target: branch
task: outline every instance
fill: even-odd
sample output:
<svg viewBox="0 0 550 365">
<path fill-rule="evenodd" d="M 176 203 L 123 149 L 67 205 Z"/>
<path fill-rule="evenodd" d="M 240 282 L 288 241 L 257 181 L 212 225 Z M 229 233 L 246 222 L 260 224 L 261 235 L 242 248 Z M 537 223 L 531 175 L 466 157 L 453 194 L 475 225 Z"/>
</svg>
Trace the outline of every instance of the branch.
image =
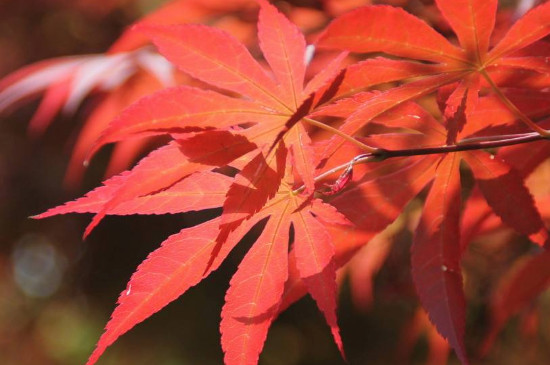
<svg viewBox="0 0 550 365">
<path fill-rule="evenodd" d="M 344 173 L 349 173 L 350 167 L 357 164 L 383 161 L 389 158 L 413 156 L 436 154 L 450 153 L 473 150 L 487 149 L 526 143 L 549 139 L 548 137 L 543 136 L 537 132 L 532 132 L 528 133 L 499 136 L 504 138 L 494 140 L 495 137 L 481 137 L 466 139 L 461 141 L 456 144 L 433 147 L 418 148 L 398 150 L 377 149 L 376 151 L 359 155 L 346 163 L 335 167 L 315 177 L 315 183 L 337 172 L 344 170 Z M 305 188 L 304 184 L 292 192 L 296 194 L 301 193 Z"/>
<path fill-rule="evenodd" d="M 410 156 L 436 154 L 457 152 L 471 150 L 487 149 L 526 143 L 548 139 L 548 137 L 542 135 L 537 132 L 533 132 L 524 134 L 508 135 L 504 136 L 504 138 L 497 140 L 488 139 L 487 141 L 480 138 L 476 140 L 472 138 L 469 143 L 459 142 L 458 144 L 435 147 L 399 150 L 388 150 L 382 149 L 372 154 L 380 159 L 384 160 L 388 158 Z"/>
</svg>

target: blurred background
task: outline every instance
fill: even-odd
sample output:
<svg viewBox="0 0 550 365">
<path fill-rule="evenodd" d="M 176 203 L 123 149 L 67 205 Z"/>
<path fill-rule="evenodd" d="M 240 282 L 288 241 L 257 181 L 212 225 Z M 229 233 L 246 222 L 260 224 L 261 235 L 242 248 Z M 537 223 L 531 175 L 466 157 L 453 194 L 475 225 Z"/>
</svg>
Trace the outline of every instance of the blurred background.
<svg viewBox="0 0 550 365">
<path fill-rule="evenodd" d="M 27 132 L 27 125 L 38 105 L 36 99 L 0 116 L 0 365 L 68 365 L 85 363 L 109 318 L 119 294 L 139 263 L 168 236 L 205 218 L 199 215 L 107 217 L 85 242 L 81 237 L 90 215 L 70 215 L 35 221 L 29 217 L 84 194 L 99 185 L 108 162 L 109 150 L 103 151 L 94 160 L 79 187 L 63 188 L 63 181 L 73 144 L 94 100 L 90 98 L 72 115 L 59 115 L 41 138 L 31 138 Z M 388 238 L 381 239 L 348 270 L 369 285 L 373 276 L 373 297 L 368 291 L 358 298 L 352 294 L 349 277 L 343 272 L 339 320 L 350 364 L 447 363 L 448 350 L 428 324 L 418 307 L 409 271 L 409 249 L 412 223 L 418 214 L 421 202 L 417 200 L 391 229 Z M 0 0 L 0 78 L 32 62 L 55 57 L 106 52 L 127 26 L 165 2 L 158 0 Z M 152 364 L 165 365 L 188 364 L 222 364 L 223 355 L 219 343 L 219 317 L 229 279 L 247 248 L 244 241 L 220 269 L 199 285 L 124 336 L 104 354 L 98 364 Z M 265 365 L 343 364 L 322 317 L 312 300 L 307 297 L 294 305 L 272 326 L 260 362 Z M 527 252 L 531 246 L 527 240 L 505 233 L 474 244 L 464 264 L 468 276 L 467 293 L 470 302 L 467 343 L 473 357 L 488 327 L 486 300 L 491 286 L 516 258 Z M 549 319 L 550 296 L 547 292 L 538 302 L 538 316 L 526 316 L 508 326 L 495 348 L 485 360 L 474 360 L 475 364 L 550 364 L 550 323 Z M 335 14 L 368 1 L 327 1 L 326 7 L 315 1 L 279 2 L 282 7 L 300 6 L 305 12 L 295 14 L 296 21 L 313 28 L 324 23 L 323 8 Z M 384 1 L 424 9 L 425 18 L 430 18 L 431 1 Z M 537 322 L 536 331 L 531 329 L 529 320 Z M 453 354 L 448 363 L 458 363 Z M 362 272 L 361 264 L 372 268 Z M 254 21 L 246 17 L 240 21 Z"/>
</svg>

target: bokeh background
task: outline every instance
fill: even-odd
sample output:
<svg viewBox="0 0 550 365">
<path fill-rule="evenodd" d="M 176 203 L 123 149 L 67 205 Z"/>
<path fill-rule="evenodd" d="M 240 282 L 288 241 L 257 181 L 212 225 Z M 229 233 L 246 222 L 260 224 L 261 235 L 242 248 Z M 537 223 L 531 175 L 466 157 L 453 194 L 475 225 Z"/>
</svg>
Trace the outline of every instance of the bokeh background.
<svg viewBox="0 0 550 365">
<path fill-rule="evenodd" d="M 68 365 L 85 363 L 114 307 L 116 299 L 138 264 L 169 235 L 205 218 L 199 215 L 108 217 L 85 242 L 80 238 L 91 216 L 73 215 L 34 220 L 29 217 L 81 195 L 97 186 L 108 163 L 108 149 L 101 152 L 87 172 L 80 187 L 69 189 L 63 187 L 63 178 L 77 131 L 94 101 L 89 99 L 73 116 L 58 116 L 51 128 L 39 139 L 29 137 L 26 126 L 38 104 L 32 101 L 0 117 L 0 365 Z M 128 25 L 164 2 L 157 0 L 0 0 L 0 77 L 32 62 L 59 56 L 105 52 Z M 422 330 L 425 320 L 420 316 L 409 272 L 409 246 L 412 237 L 408 219 L 394 226 L 387 258 L 374 280 L 374 299 L 368 307 L 354 305 L 348 280 L 343 279 L 339 316 L 346 350 L 351 364 L 426 363 L 432 337 Z M 219 316 L 230 277 L 248 246 L 244 241 L 220 269 L 199 285 L 121 338 L 100 360 L 99 364 L 152 364 L 165 365 L 188 364 L 221 364 L 223 356 L 219 343 Z M 311 299 L 305 298 L 292 307 L 272 326 L 260 363 L 266 365 L 343 364 L 322 317 Z M 464 264 L 468 279 L 469 317 L 467 342 L 473 355 L 488 326 L 486 301 L 491 286 L 516 258 L 531 249 L 526 239 L 506 234 L 483 239 L 474 245 Z M 529 321 L 514 320 L 487 359 L 474 361 L 481 364 L 550 364 L 550 322 L 548 318 L 550 297 L 547 292 L 539 299 L 536 333 L 529 332 Z M 314 1 L 289 2 L 319 10 L 322 6 Z M 422 203 L 415 201 L 406 214 L 414 219 Z M 418 343 L 414 339 L 414 332 L 424 333 Z M 430 1 L 416 1 L 418 7 Z M 457 363 L 452 354 L 449 363 Z M 360 4 L 368 1 L 351 1 Z"/>
</svg>

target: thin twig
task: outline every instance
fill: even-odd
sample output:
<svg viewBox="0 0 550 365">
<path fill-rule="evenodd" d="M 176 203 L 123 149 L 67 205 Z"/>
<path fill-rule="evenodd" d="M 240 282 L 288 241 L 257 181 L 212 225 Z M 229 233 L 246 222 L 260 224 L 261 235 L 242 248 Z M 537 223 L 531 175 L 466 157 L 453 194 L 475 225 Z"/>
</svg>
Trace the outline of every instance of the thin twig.
<svg viewBox="0 0 550 365">
<path fill-rule="evenodd" d="M 398 150 L 394 150 L 378 149 L 371 153 L 362 154 L 357 156 L 350 161 L 330 169 L 315 177 L 314 181 L 317 182 L 331 175 L 357 164 L 383 161 L 389 158 L 413 156 L 436 154 L 451 153 L 472 150 L 488 149 L 514 145 L 532 142 L 549 139 L 548 137 L 543 136 L 536 132 L 529 133 L 499 136 L 503 138 L 497 140 L 485 139 L 475 140 L 475 138 L 470 139 L 469 143 L 464 143 L 465 140 L 460 142 L 460 144 L 448 145 L 433 147 L 428 147 Z M 303 185 L 293 191 L 293 193 L 298 194 L 305 190 L 305 185 Z"/>
</svg>

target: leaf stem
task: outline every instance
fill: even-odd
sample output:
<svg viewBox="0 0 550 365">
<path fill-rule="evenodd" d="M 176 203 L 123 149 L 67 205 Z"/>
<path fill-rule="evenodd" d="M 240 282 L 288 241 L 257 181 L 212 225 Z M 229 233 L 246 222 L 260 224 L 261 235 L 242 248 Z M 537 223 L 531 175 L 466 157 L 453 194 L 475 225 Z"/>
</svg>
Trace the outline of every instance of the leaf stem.
<svg viewBox="0 0 550 365">
<path fill-rule="evenodd" d="M 349 142 L 354 144 L 360 148 L 370 153 L 376 153 L 379 149 L 365 144 L 361 142 L 349 135 L 344 133 L 337 129 L 328 125 L 315 120 L 310 118 L 303 118 L 303 120 L 310 124 L 339 136 Z"/>
<path fill-rule="evenodd" d="M 457 142 L 458 145 L 466 144 L 482 142 L 496 141 L 513 139 L 526 136 L 524 135 L 526 134 L 518 133 L 520 134 L 516 134 L 498 135 L 490 136 L 472 137 L 463 139 Z M 539 133 L 532 133 L 533 135 Z"/>
<path fill-rule="evenodd" d="M 347 168 L 351 165 L 351 166 L 362 163 L 373 162 L 379 160 L 380 158 L 370 153 L 362 154 L 355 157 L 350 161 L 335 167 L 322 173 L 314 178 L 314 181 L 317 182 L 333 174 L 343 170 Z M 305 190 L 305 184 L 296 189 L 291 193 L 298 194 Z"/>
<path fill-rule="evenodd" d="M 489 76 L 485 69 L 480 70 L 481 74 L 490 85 L 493 90 L 499 98 L 508 108 L 511 111 L 523 122 L 533 130 L 542 136 L 546 137 L 550 137 L 550 131 L 546 130 L 538 125 L 516 107 L 516 106 L 500 89 Z"/>
<path fill-rule="evenodd" d="M 473 150 L 487 149 L 526 143 L 550 139 L 542 135 L 537 132 L 530 132 L 530 133 L 507 135 L 500 136 L 498 140 L 491 137 L 482 137 L 466 139 L 461 141 L 457 144 L 432 147 L 428 147 L 398 150 L 377 149 L 373 152 L 359 155 L 350 161 L 335 167 L 322 173 L 315 177 L 314 181 L 317 182 L 331 175 L 357 164 L 383 161 L 389 158 L 415 156 L 437 154 L 450 153 Z M 305 190 L 305 185 L 303 185 L 293 191 L 294 194 L 298 194 Z"/>
</svg>

